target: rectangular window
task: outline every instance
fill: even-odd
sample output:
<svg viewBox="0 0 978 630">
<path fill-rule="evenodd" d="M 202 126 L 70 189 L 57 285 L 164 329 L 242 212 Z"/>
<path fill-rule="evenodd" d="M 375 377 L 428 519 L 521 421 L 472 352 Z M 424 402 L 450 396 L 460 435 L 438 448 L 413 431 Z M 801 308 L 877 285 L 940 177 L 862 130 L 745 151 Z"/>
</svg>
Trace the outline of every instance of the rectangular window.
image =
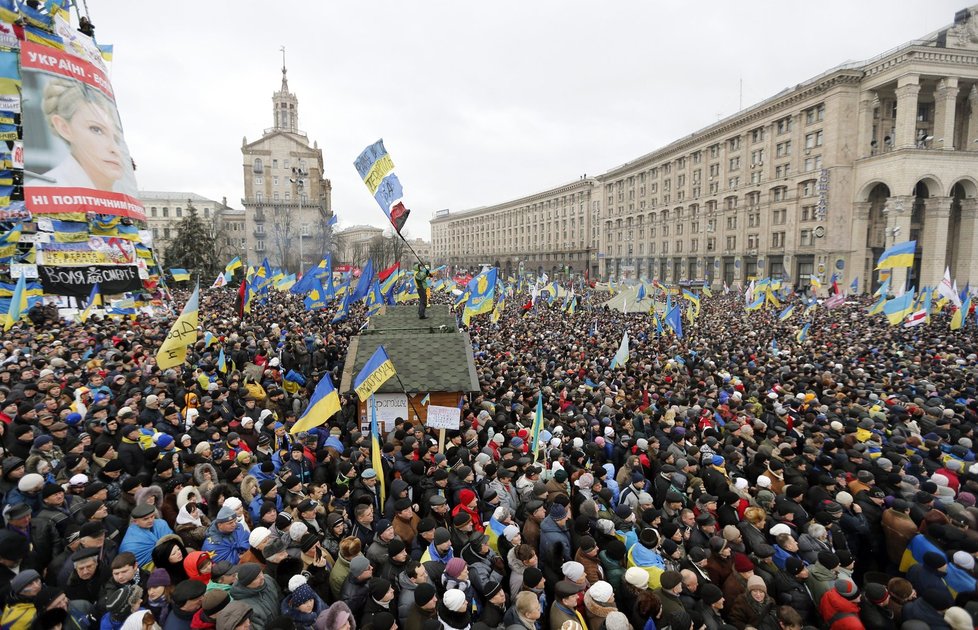
<svg viewBox="0 0 978 630">
<path fill-rule="evenodd" d="M 711 182 L 709 188 L 709 193 L 710 195 L 714 195 L 718 193 L 719 189 L 719 183 L 717 182 Z"/>
<path fill-rule="evenodd" d="M 757 149 L 751 152 L 751 166 L 755 167 L 763 165 L 764 159 L 764 149 Z"/>
<path fill-rule="evenodd" d="M 731 251 L 736 250 L 736 236 L 732 235 L 726 237 L 726 249 Z"/>
<path fill-rule="evenodd" d="M 776 157 L 780 158 L 790 156 L 791 152 L 791 140 L 786 140 L 788 141 L 781 142 L 776 145 Z"/>
<path fill-rule="evenodd" d="M 168 207 L 163 207 L 162 210 L 162 214 L 163 218 L 168 218 L 169 216 L 169 211 Z"/>
<path fill-rule="evenodd" d="M 279 177 L 277 176 L 273 176 L 273 184 L 274 186 L 278 186 L 279 184 Z"/>
<path fill-rule="evenodd" d="M 751 184 L 755 185 L 760 183 L 762 178 L 762 173 L 760 170 L 756 170 L 751 173 L 750 180 Z"/>
<path fill-rule="evenodd" d="M 760 227 L 760 212 L 756 213 L 752 213 L 748 214 L 748 227 Z"/>
<path fill-rule="evenodd" d="M 756 250 L 759 246 L 759 235 L 755 233 L 756 234 L 747 234 L 747 248 L 750 250 Z"/>
<path fill-rule="evenodd" d="M 764 141 L 765 137 L 765 131 L 763 127 L 759 127 L 751 131 L 751 139 L 752 143 L 758 143 Z"/>
<path fill-rule="evenodd" d="M 815 243 L 814 230 L 805 228 L 801 230 L 800 235 L 800 247 L 813 247 Z"/>
<path fill-rule="evenodd" d="M 804 112 L 806 124 L 813 124 L 824 120 L 825 112 L 825 107 L 823 103 L 808 109 Z"/>
<path fill-rule="evenodd" d="M 665 256 L 666 255 L 670 252 L 669 251 L 668 241 L 664 241 L 662 245 L 662 252 Z"/>
<path fill-rule="evenodd" d="M 258 185 L 262 185 L 263 183 L 263 178 L 260 176 L 256 176 L 254 179 L 254 184 Z"/>
<path fill-rule="evenodd" d="M 698 250 L 698 239 L 694 238 L 692 240 L 691 238 L 691 243 L 690 252 L 695 254 Z"/>
<path fill-rule="evenodd" d="M 802 193 L 802 197 L 811 197 L 815 195 L 816 187 L 816 183 L 813 179 L 809 181 L 807 181 L 803 184 Z"/>
<path fill-rule="evenodd" d="M 741 138 L 738 136 L 728 140 L 728 151 L 738 151 L 741 147 Z"/>
<path fill-rule="evenodd" d="M 726 220 L 726 230 L 735 230 L 737 227 L 737 215 L 728 216 Z"/>
<path fill-rule="evenodd" d="M 735 189 L 739 186 L 740 178 L 735 176 L 728 179 L 728 189 Z"/>
<path fill-rule="evenodd" d="M 775 170 L 775 174 L 776 178 L 786 178 L 790 176 L 790 163 L 783 163 L 785 164 L 778 165 Z"/>
<path fill-rule="evenodd" d="M 778 232 L 773 232 L 772 234 L 771 247 L 774 249 L 783 249 L 785 241 L 785 232 L 782 231 Z"/>
<path fill-rule="evenodd" d="M 720 148 L 720 144 L 714 144 L 709 147 L 710 157 L 714 159 L 719 156 Z"/>
<path fill-rule="evenodd" d="M 719 164 L 711 164 L 709 168 L 709 174 L 711 178 L 719 175 Z"/>
<path fill-rule="evenodd" d="M 708 252 L 712 252 L 716 250 L 716 239 L 713 237 L 711 237 L 707 239 L 707 250 Z"/>
<path fill-rule="evenodd" d="M 164 240 L 170 239 L 170 228 L 168 227 L 164 227 L 163 230 L 163 236 Z"/>
<path fill-rule="evenodd" d="M 787 211 L 784 207 L 780 209 L 776 209 L 772 211 L 772 224 L 777 225 L 784 225 L 786 221 L 786 215 Z"/>
<path fill-rule="evenodd" d="M 702 153 L 701 151 L 697 151 L 692 154 L 692 158 L 693 164 L 697 164 L 701 163 L 702 157 Z"/>
<path fill-rule="evenodd" d="M 793 117 L 790 116 L 780 119 L 776 122 L 776 126 L 777 134 L 780 135 L 790 133 L 792 129 L 792 118 Z"/>
<path fill-rule="evenodd" d="M 277 169 L 278 167 L 278 161 L 277 159 L 273 159 L 272 162 L 272 167 L 273 169 Z"/>
<path fill-rule="evenodd" d="M 157 208 L 155 207 L 151 207 L 151 217 L 157 217 L 158 213 Z"/>
<path fill-rule="evenodd" d="M 728 171 L 734 171 L 739 170 L 740 166 L 740 156 L 735 156 L 737 157 L 730 158 L 728 162 Z"/>
</svg>

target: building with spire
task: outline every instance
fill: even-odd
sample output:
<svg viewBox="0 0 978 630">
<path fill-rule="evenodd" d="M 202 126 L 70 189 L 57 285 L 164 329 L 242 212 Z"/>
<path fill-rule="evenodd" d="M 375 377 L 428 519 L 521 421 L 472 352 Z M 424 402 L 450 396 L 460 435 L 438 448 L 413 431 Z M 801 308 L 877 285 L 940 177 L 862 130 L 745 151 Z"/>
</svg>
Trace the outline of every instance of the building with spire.
<svg viewBox="0 0 978 630">
<path fill-rule="evenodd" d="M 328 220 L 331 215 L 331 184 L 324 172 L 322 151 L 315 140 L 310 144 L 307 134 L 299 129 L 298 97 L 289 90 L 284 48 L 281 87 L 272 94 L 273 112 L 273 127 L 264 129 L 260 138 L 250 142 L 244 137 L 241 148 L 243 161 L 245 223 L 248 264 L 258 264 L 266 257 L 273 266 L 296 272 L 318 262 L 330 248 L 331 234 Z"/>
</svg>

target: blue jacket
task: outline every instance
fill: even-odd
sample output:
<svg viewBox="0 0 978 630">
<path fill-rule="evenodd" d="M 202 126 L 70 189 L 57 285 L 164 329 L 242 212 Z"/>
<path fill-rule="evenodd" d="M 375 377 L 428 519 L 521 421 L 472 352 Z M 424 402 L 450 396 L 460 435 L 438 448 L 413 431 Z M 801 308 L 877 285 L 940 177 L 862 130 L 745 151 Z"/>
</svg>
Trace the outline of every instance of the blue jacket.
<svg viewBox="0 0 978 630">
<path fill-rule="evenodd" d="M 249 534 L 239 523 L 233 532 L 225 534 L 218 530 L 216 520 L 208 528 L 201 551 L 211 553 L 213 562 L 225 560 L 234 565 L 238 563 L 240 555 L 249 550 Z"/>
<path fill-rule="evenodd" d="M 252 522 L 259 522 L 260 518 L 260 511 L 265 499 L 261 496 L 256 496 L 250 504 L 249 509 L 252 518 Z M 281 496 L 276 496 L 275 503 L 277 511 L 282 511 L 283 507 L 283 501 Z"/>
</svg>

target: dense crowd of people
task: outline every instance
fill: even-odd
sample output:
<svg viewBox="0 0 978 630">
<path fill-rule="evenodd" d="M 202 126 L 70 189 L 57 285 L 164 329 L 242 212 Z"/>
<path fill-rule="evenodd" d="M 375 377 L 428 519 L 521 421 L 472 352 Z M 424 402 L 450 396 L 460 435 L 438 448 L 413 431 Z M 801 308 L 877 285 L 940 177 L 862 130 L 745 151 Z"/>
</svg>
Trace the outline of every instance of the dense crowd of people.
<svg viewBox="0 0 978 630">
<path fill-rule="evenodd" d="M 202 291 L 200 338 L 182 369 L 160 371 L 153 360 L 173 318 L 100 319 L 34 327 L 20 324 L 3 335 L 0 351 L 0 483 L 4 528 L 0 533 L 0 627 L 120 630 L 183 629 L 449 630 L 850 629 L 972 629 L 978 616 L 975 561 L 978 556 L 978 488 L 975 324 L 948 333 L 946 312 L 928 325 L 905 329 L 868 316 L 860 297 L 836 309 L 815 308 L 807 340 L 797 342 L 798 319 L 780 322 L 775 311 L 745 312 L 739 296 L 708 297 L 682 337 L 657 335 L 649 317 L 600 308 L 608 294 L 582 294 L 575 315 L 516 295 L 498 323 L 480 315 L 469 326 L 481 390 L 464 401 L 462 425 L 439 450 L 437 435 L 401 419 L 384 437 L 381 469 L 371 467 L 370 436 L 361 433 L 355 396 L 344 392 L 341 411 L 312 431 L 289 432 L 325 372 L 339 384 L 348 344 L 364 321 L 361 305 L 343 322 L 331 325 L 332 310 L 306 311 L 300 298 L 275 292 L 239 321 L 231 288 Z M 544 422 L 535 458 L 531 442 L 537 397 L 542 392 Z M 628 364 L 610 367 L 625 329 L 631 338 Z M 290 370 L 306 377 L 298 392 L 283 380 Z M 231 369 L 217 368 L 221 348 Z"/>
</svg>

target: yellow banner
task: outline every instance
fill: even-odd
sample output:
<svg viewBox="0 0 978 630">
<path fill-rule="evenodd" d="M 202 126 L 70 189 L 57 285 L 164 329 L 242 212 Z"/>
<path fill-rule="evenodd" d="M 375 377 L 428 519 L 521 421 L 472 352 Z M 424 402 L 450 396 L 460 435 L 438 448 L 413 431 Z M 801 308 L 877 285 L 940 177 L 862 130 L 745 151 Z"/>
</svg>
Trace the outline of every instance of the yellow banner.
<svg viewBox="0 0 978 630">
<path fill-rule="evenodd" d="M 376 161 L 364 179 L 364 182 L 372 195 L 375 194 L 382 180 L 393 170 L 394 166 L 393 162 L 389 154 L 386 154 Z"/>
<path fill-rule="evenodd" d="M 76 266 L 118 264 L 122 263 L 129 264 L 133 260 L 120 260 L 118 255 L 114 256 L 110 256 L 105 252 L 91 250 L 87 251 L 57 251 L 45 250 L 40 252 L 40 256 L 41 262 L 38 264 L 57 266 Z"/>
</svg>

